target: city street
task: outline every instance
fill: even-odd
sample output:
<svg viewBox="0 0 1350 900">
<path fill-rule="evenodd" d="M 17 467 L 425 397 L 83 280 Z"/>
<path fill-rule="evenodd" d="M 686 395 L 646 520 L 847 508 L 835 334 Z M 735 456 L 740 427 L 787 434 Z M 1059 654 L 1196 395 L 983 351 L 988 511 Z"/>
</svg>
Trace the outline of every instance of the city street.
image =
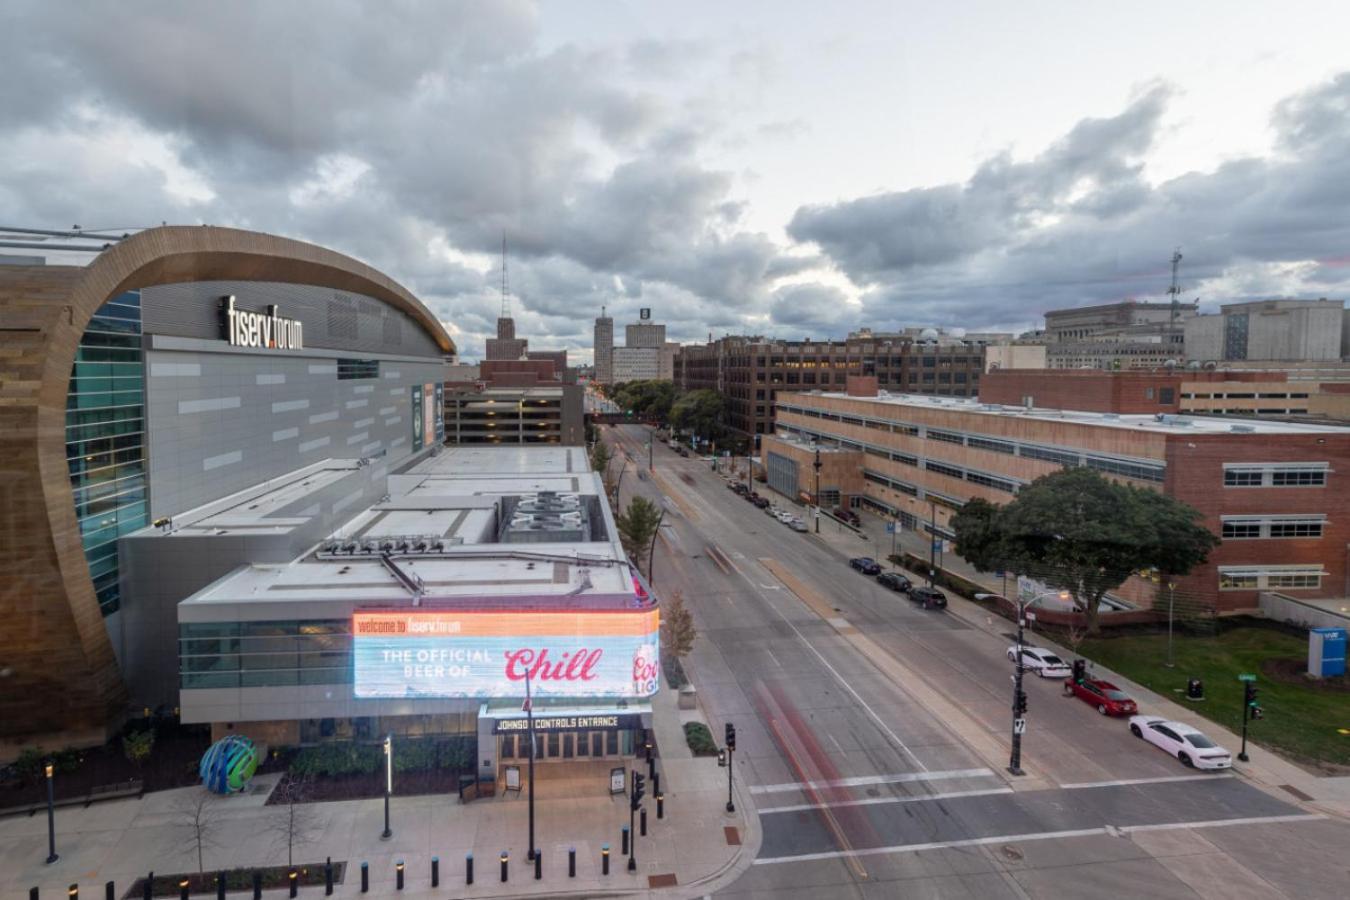
<svg viewBox="0 0 1350 900">
<path fill-rule="evenodd" d="M 905 896 L 1056 897 L 1091 896 L 1343 896 L 1346 871 L 1325 866 L 1326 855 L 1350 843 L 1350 828 L 1228 775 L 1201 775 L 1130 736 L 1125 722 L 1102 717 L 1084 703 L 1062 697 L 1060 682 L 1029 678 L 1029 724 L 1023 750 L 1026 778 L 1006 776 L 1012 668 L 1004 655 L 1008 641 L 947 612 L 925 611 L 846 566 L 849 554 L 883 556 L 851 533 L 856 551 L 836 538 L 795 533 L 727 489 L 706 460 L 683 458 L 658 443 L 652 454 L 655 472 L 646 474 L 648 428 L 620 425 L 601 432 L 633 454 L 621 486 L 625 500 L 639 493 L 668 509 L 655 552 L 655 587 L 664 597 L 679 589 L 696 616 L 700 638 L 686 664 L 720 741 L 723 721 L 737 726 L 736 777 L 748 780 L 764 829 L 757 864 L 718 896 L 896 896 L 903 880 Z M 780 506 L 789 501 L 757 486 Z"/>
</svg>

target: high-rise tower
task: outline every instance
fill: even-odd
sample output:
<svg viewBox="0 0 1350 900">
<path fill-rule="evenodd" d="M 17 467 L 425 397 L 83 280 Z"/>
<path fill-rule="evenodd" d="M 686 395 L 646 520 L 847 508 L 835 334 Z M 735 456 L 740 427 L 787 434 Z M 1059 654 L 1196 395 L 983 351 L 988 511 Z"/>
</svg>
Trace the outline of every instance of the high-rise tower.
<svg viewBox="0 0 1350 900">
<path fill-rule="evenodd" d="M 603 306 L 601 316 L 595 319 L 594 330 L 594 359 L 595 379 L 598 383 L 605 384 L 612 383 L 613 377 L 612 361 L 613 357 L 614 326 L 613 319 L 605 314 L 605 309 Z"/>
</svg>

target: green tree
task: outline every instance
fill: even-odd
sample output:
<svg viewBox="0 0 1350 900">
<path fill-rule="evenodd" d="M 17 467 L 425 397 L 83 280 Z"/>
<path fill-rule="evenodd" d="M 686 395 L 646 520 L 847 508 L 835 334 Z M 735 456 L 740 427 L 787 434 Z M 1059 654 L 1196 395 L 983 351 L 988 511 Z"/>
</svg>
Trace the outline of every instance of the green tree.
<svg viewBox="0 0 1350 900">
<path fill-rule="evenodd" d="M 593 470 L 601 473 L 603 477 L 612 458 L 612 453 L 606 444 L 602 441 L 597 441 L 592 451 L 591 458 L 591 463 Z"/>
<path fill-rule="evenodd" d="M 681 592 L 677 590 L 661 603 L 661 639 L 663 656 L 680 661 L 692 650 L 697 634 L 692 614 L 685 603 Z"/>
<path fill-rule="evenodd" d="M 1070 468 L 1039 478 L 1003 507 L 972 500 L 952 521 L 958 553 L 982 571 L 1009 570 L 1036 576 L 1056 587 L 1068 590 L 1085 613 L 1088 634 L 1099 632 L 1099 604 L 1107 592 L 1120 586 L 1130 575 L 1140 570 L 1157 569 L 1179 576 L 1202 563 L 1219 540 L 1199 523 L 1199 511 L 1160 493 L 1111 481 L 1086 468 Z"/>
<path fill-rule="evenodd" d="M 672 427 L 693 433 L 702 438 L 713 440 L 719 439 L 722 435 L 726 404 L 724 397 L 716 391 L 708 389 L 702 389 L 685 393 L 676 400 L 670 411 L 670 422 Z"/>
<path fill-rule="evenodd" d="M 616 523 L 624 549 L 640 570 L 643 568 L 651 542 L 655 536 L 661 514 L 656 506 L 641 496 L 632 499 L 623 513 L 616 518 Z"/>
<path fill-rule="evenodd" d="M 614 402 L 625 412 L 632 412 L 634 416 L 666 422 L 675 398 L 675 388 L 673 382 L 668 380 L 651 379 L 635 381 L 623 384 L 615 391 Z"/>
</svg>

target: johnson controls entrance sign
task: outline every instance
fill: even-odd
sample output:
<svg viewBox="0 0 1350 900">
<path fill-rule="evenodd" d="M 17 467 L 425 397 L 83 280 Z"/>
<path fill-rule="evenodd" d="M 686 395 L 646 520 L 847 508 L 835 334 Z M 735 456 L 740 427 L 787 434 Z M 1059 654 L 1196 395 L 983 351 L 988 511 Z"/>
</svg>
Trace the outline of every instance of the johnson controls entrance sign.
<svg viewBox="0 0 1350 900">
<path fill-rule="evenodd" d="M 492 698 L 524 696 L 527 674 L 534 698 L 646 698 L 656 693 L 659 681 L 659 611 L 641 610 L 500 612 L 496 611 L 440 611 L 358 612 L 353 615 L 354 691 L 357 698 Z"/>
<path fill-rule="evenodd" d="M 265 313 L 251 312 L 235 308 L 236 298 L 232 295 L 223 298 L 221 306 L 224 337 L 232 346 L 273 349 L 303 349 L 302 323 L 298 320 L 279 316 L 277 305 L 268 305 Z"/>
</svg>

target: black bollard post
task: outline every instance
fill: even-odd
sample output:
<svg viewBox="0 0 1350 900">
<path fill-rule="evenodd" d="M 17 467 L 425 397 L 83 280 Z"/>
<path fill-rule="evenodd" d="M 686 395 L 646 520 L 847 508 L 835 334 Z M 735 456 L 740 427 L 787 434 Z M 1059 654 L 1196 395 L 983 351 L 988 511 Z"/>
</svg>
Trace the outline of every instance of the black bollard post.
<svg viewBox="0 0 1350 900">
<path fill-rule="evenodd" d="M 253 900 L 261 900 L 262 894 L 262 873 L 255 870 L 252 875 Z"/>
<path fill-rule="evenodd" d="M 298 895 L 298 872 L 295 868 L 291 868 L 288 873 L 289 897 L 293 899 Z"/>
<path fill-rule="evenodd" d="M 467 853 L 465 861 L 465 877 L 466 885 L 472 885 L 474 881 L 474 862 L 472 853 Z"/>
<path fill-rule="evenodd" d="M 404 887 L 404 872 L 405 866 L 404 861 L 400 859 L 396 863 L 395 867 L 396 871 L 396 889 L 402 891 Z"/>
<path fill-rule="evenodd" d="M 110 880 L 105 883 L 105 900 L 115 900 L 115 890 L 114 881 Z"/>
<path fill-rule="evenodd" d="M 368 893 L 369 889 L 369 872 L 368 863 L 363 861 L 361 864 L 361 893 Z"/>
<path fill-rule="evenodd" d="M 645 806 L 640 810 L 639 821 L 639 832 L 641 836 L 647 836 L 647 811 Z"/>
<path fill-rule="evenodd" d="M 226 884 L 225 873 L 222 871 L 217 874 L 216 879 L 216 892 L 217 900 L 225 900 L 226 890 Z"/>
<path fill-rule="evenodd" d="M 508 864 L 509 856 L 507 852 L 503 851 L 500 855 L 500 879 L 504 884 L 508 879 Z"/>
<path fill-rule="evenodd" d="M 79 896 L 79 889 L 78 884 L 71 884 L 68 888 L 68 897 L 72 900 L 78 900 Z"/>
<path fill-rule="evenodd" d="M 149 872 L 147 877 L 143 884 L 143 900 L 152 900 L 152 896 L 154 877 L 153 870 Z M 35 896 L 31 900 L 38 900 Z"/>
<path fill-rule="evenodd" d="M 602 844 L 602 875 L 608 875 L 610 867 L 610 848 L 608 844 Z"/>
<path fill-rule="evenodd" d="M 534 874 L 535 880 L 540 880 L 542 877 L 542 851 L 540 848 L 536 848 L 534 862 Z"/>
<path fill-rule="evenodd" d="M 333 892 L 333 868 L 331 860 L 331 855 L 326 860 L 324 869 L 325 879 L 325 896 L 331 896 Z"/>
<path fill-rule="evenodd" d="M 621 855 L 628 855 L 629 851 L 629 844 L 630 838 L 629 829 L 626 825 L 621 828 L 622 839 L 621 844 Z"/>
<path fill-rule="evenodd" d="M 659 820 L 664 818 L 664 797 L 662 793 L 657 792 L 655 795 L 657 812 L 657 819 Z"/>
<path fill-rule="evenodd" d="M 661 793 L 660 782 L 660 772 L 654 772 L 651 781 L 651 787 L 653 795 L 658 795 Z"/>
<path fill-rule="evenodd" d="M 183 877 L 179 883 L 180 900 L 189 900 L 189 879 Z"/>
<path fill-rule="evenodd" d="M 568 855 L 568 873 L 569 877 L 575 877 L 576 873 L 576 853 L 575 848 L 569 848 Z"/>
<path fill-rule="evenodd" d="M 439 886 L 439 860 L 437 856 L 433 856 L 431 862 L 431 886 L 434 888 Z"/>
<path fill-rule="evenodd" d="M 39 900 L 39 888 L 36 886 L 30 888 L 29 895 L 29 900 Z"/>
</svg>

